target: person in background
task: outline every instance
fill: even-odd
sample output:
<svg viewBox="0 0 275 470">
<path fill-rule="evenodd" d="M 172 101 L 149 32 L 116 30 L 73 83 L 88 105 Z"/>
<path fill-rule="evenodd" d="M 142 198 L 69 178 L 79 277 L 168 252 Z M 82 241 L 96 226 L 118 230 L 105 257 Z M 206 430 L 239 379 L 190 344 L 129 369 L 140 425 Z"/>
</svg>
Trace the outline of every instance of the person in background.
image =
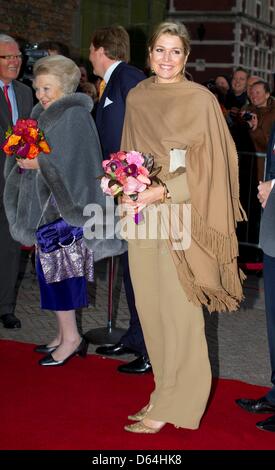
<svg viewBox="0 0 275 470">
<path fill-rule="evenodd" d="M 247 95 L 249 103 L 251 102 L 251 90 L 254 83 L 263 81 L 263 79 L 261 77 L 254 75 L 250 76 L 249 75 L 247 82 Z"/>
<path fill-rule="evenodd" d="M 46 40 L 48 41 L 43 41 L 38 44 L 38 49 L 47 51 L 49 55 L 62 55 L 66 57 L 70 57 L 70 51 L 67 45 L 61 42 L 57 41 L 56 41 Z"/>
<path fill-rule="evenodd" d="M 86 245 L 92 250 L 95 260 L 116 253 L 116 240 L 84 239 L 82 227 L 87 220 L 83 214 L 84 207 L 94 202 L 104 208 L 105 200 L 97 178 L 101 171 L 102 155 L 97 130 L 90 113 L 94 102 L 84 93 L 74 93 L 79 82 L 80 74 L 78 66 L 69 58 L 59 55 L 52 55 L 38 60 L 34 66 L 34 86 L 39 103 L 33 109 L 32 118 L 38 121 L 39 128 L 44 132 L 45 138 L 51 150 L 49 154 L 41 152 L 33 160 L 23 159 L 17 160 L 18 166 L 25 171 L 20 175 L 15 166 L 6 179 L 4 202 L 12 236 L 26 245 L 37 243 L 39 249 L 42 240 L 48 247 L 54 234 L 58 249 L 49 251 L 48 258 L 42 269 L 42 255 L 38 248 L 36 259 L 36 269 L 40 288 L 41 308 L 55 311 L 58 326 L 56 335 L 47 345 L 40 345 L 35 348 L 36 352 L 46 354 L 38 363 L 42 366 L 61 366 L 77 355 L 86 356 L 88 344 L 80 335 L 76 324 L 75 309 L 88 306 L 87 280 L 81 266 L 86 266 L 89 276 L 94 268 L 90 252 L 84 249 Z M 71 259 L 69 250 L 62 258 L 63 250 L 76 248 L 76 239 L 81 249 L 72 254 L 75 271 L 66 259 Z M 52 272 L 53 278 L 46 278 L 48 271 Z M 38 239 L 37 230 L 42 234 Z"/>
<path fill-rule="evenodd" d="M 79 85 L 80 90 L 84 84 L 89 82 L 90 81 L 88 76 L 88 72 L 86 66 L 84 64 L 80 64 L 79 67 L 81 73 Z"/>
<path fill-rule="evenodd" d="M 137 308 L 154 374 L 155 388 L 146 406 L 128 418 L 138 422 L 124 427 L 127 432 L 150 434 L 158 432 L 168 423 L 178 427 L 197 429 L 207 404 L 211 385 L 211 372 L 205 335 L 202 304 L 211 311 L 236 310 L 242 298 L 241 278 L 237 265 L 238 245 L 235 230 L 236 223 L 244 218 L 239 201 L 237 153 L 219 105 L 213 94 L 203 86 L 186 80 L 184 71 L 190 50 L 190 38 L 183 23 L 166 22 L 159 25 L 149 41 L 149 55 L 151 68 L 155 75 L 141 82 L 128 93 L 121 149 L 137 151 L 154 156 L 156 167 L 161 167 L 158 177 L 160 185 L 155 183 L 142 192 L 137 193 L 135 200 L 125 195 L 122 199 L 123 204 L 130 214 L 124 220 L 122 235 L 133 232 L 136 227 L 132 215 L 138 211 L 143 213 L 145 229 L 140 236 L 128 240 L 129 261 Z M 181 237 L 182 223 L 186 230 Z M 185 211 L 190 211 L 189 222 Z"/>
<path fill-rule="evenodd" d="M 266 153 L 271 130 L 273 123 L 275 120 L 275 100 L 271 96 L 270 88 L 268 83 L 262 80 L 256 82 L 251 86 L 250 97 L 251 104 L 246 107 L 246 111 L 247 111 L 255 115 L 254 119 L 248 120 L 249 127 L 251 131 L 250 135 L 255 147 L 255 152 L 262 152 Z"/>
<path fill-rule="evenodd" d="M 225 107 L 228 111 L 227 117 L 227 121 L 230 127 L 235 125 L 238 121 L 240 117 L 240 111 L 242 107 L 246 104 L 247 100 L 247 81 L 249 77 L 249 73 L 243 67 L 239 67 L 234 71 L 231 83 L 231 90 L 227 93 L 225 101 Z"/>
<path fill-rule="evenodd" d="M 229 92 L 231 87 L 229 78 L 225 75 L 218 75 L 215 79 L 215 84 L 220 93 L 223 98 L 223 104 L 224 104 L 226 97 Z"/>
<path fill-rule="evenodd" d="M 243 114 L 242 109 L 248 103 L 247 86 L 247 82 L 249 78 L 249 73 L 243 67 L 239 67 L 234 71 L 231 83 L 231 90 L 227 93 L 224 104 L 227 111 L 226 110 L 225 118 L 238 151 L 253 151 L 250 137 L 249 139 L 247 122 L 244 121 L 242 117 Z"/>
<path fill-rule="evenodd" d="M 274 290 L 275 280 L 275 190 L 274 186 L 275 180 L 275 124 L 274 122 L 270 136 L 267 153 L 267 160 L 265 182 L 260 182 L 258 189 L 258 198 L 264 210 L 262 216 L 260 234 L 260 245 L 264 253 L 264 284 L 268 340 L 271 366 L 271 376 L 272 388 L 263 396 L 257 399 L 244 398 L 240 398 L 236 400 L 237 405 L 248 412 L 261 414 L 268 413 L 274 415 L 256 423 L 257 428 L 267 431 L 275 432 L 275 292 Z"/>
<path fill-rule="evenodd" d="M 21 327 L 21 322 L 14 314 L 16 303 L 16 285 L 18 277 L 21 251 L 20 244 L 11 237 L 3 203 L 4 179 L 4 166 L 6 158 L 2 148 L 5 138 L 5 133 L 9 126 L 16 123 L 18 118 L 29 118 L 33 105 L 32 92 L 30 88 L 16 80 L 19 74 L 22 60 L 22 56 L 17 43 L 12 37 L 4 34 L 0 34 L 0 149 L 0 245 L 0 319 L 4 327 L 12 329 Z"/>
<path fill-rule="evenodd" d="M 90 50 L 90 60 L 92 64 L 94 74 L 102 78 L 100 89 L 99 101 L 97 106 L 95 122 L 99 133 L 104 159 L 108 159 L 110 154 L 120 150 L 121 137 L 124 119 L 126 99 L 129 91 L 145 78 L 143 72 L 128 64 L 130 47 L 129 35 L 122 26 L 111 26 L 96 30 L 93 35 Z M 126 373 L 142 373 L 152 371 L 145 345 L 142 331 L 136 309 L 135 300 L 129 271 L 128 254 L 127 252 L 122 255 L 124 285 L 130 314 L 130 326 L 119 342 L 113 345 L 100 346 L 96 349 L 96 353 L 108 356 L 119 356 L 126 353 L 136 353 L 139 357 L 128 364 L 118 366 L 118 371 Z"/>
<path fill-rule="evenodd" d="M 82 85 L 81 90 L 82 92 L 87 94 L 93 99 L 94 103 L 97 103 L 98 99 L 98 95 L 96 87 L 94 84 L 95 83 L 87 82 Z"/>
</svg>

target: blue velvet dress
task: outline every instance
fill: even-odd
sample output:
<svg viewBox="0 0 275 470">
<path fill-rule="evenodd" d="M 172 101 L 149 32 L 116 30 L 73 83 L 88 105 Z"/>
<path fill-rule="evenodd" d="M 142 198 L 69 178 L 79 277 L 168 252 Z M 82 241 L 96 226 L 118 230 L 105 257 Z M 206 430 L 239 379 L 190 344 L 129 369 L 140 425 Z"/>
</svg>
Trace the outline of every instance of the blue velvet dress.
<svg viewBox="0 0 275 470">
<path fill-rule="evenodd" d="M 66 279 L 62 281 L 48 284 L 46 282 L 38 254 L 36 257 L 36 269 L 40 290 L 41 308 L 57 311 L 62 311 L 71 310 L 88 306 L 88 298 L 87 281 L 85 277 L 77 277 Z"/>
</svg>

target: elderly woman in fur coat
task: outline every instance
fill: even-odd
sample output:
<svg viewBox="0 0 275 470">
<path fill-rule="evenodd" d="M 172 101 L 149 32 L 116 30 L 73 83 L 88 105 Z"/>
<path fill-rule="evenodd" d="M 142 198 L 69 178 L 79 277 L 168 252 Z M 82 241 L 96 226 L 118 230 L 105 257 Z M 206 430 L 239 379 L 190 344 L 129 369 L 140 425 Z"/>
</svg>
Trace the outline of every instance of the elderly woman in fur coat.
<svg viewBox="0 0 275 470">
<path fill-rule="evenodd" d="M 36 230 L 40 227 L 62 219 L 72 227 L 73 233 L 77 233 L 77 227 L 82 227 L 87 220 L 83 215 L 83 210 L 86 205 L 92 203 L 104 207 L 105 199 L 96 177 L 102 173 L 101 164 L 102 159 L 99 140 L 95 125 L 90 113 L 93 106 L 91 98 L 84 94 L 74 93 L 79 82 L 80 70 L 73 61 L 63 56 L 56 55 L 42 58 L 34 64 L 34 86 L 39 103 L 33 109 L 32 118 L 37 120 L 51 149 L 50 154 L 41 153 L 33 160 L 23 159 L 17 160 L 17 165 L 24 170 L 19 172 L 13 158 L 9 158 L 5 169 L 6 181 L 4 200 L 11 233 L 15 239 L 26 245 L 36 243 Z M 55 282 L 46 282 L 45 273 L 42 268 L 42 257 L 36 256 L 36 266 L 40 289 L 42 308 L 54 310 L 57 316 L 58 332 L 54 339 L 48 344 L 36 347 L 36 352 L 47 354 L 38 363 L 44 366 L 59 366 L 64 364 L 75 355 L 85 356 L 87 351 L 85 339 L 80 336 L 76 324 L 75 309 L 88 306 L 87 283 L 85 276 L 71 277 Z M 93 252 L 96 259 L 121 253 L 121 240 L 83 239 L 82 232 L 81 237 Z M 64 268 L 62 259 L 55 267 L 62 272 Z M 84 248 L 83 253 L 91 252 Z M 91 264 L 91 255 L 87 260 Z"/>
</svg>

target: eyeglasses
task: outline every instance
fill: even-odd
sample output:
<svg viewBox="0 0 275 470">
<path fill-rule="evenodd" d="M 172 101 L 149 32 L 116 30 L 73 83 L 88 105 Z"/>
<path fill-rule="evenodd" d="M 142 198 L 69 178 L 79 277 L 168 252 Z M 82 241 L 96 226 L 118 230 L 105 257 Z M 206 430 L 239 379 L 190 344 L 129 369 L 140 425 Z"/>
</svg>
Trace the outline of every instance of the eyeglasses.
<svg viewBox="0 0 275 470">
<path fill-rule="evenodd" d="M 0 55 L 0 58 L 3 59 L 8 60 L 12 60 L 16 59 L 21 60 L 22 58 L 22 54 L 17 54 L 19 55 Z"/>
</svg>

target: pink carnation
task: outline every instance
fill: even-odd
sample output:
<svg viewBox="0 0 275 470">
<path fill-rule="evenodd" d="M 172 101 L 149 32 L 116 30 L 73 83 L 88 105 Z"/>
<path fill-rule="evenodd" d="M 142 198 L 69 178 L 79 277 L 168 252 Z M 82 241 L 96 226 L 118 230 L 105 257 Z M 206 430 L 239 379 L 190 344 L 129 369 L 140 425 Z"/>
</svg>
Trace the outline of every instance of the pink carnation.
<svg viewBox="0 0 275 470">
<path fill-rule="evenodd" d="M 131 177 L 127 177 L 127 181 L 125 185 L 124 183 L 123 189 L 124 193 L 128 195 L 129 195 L 133 194 L 137 192 L 141 192 L 145 190 L 147 186 L 144 184 L 138 181 L 137 178 L 130 176 Z"/>
<path fill-rule="evenodd" d="M 131 164 L 135 164 L 137 167 L 141 167 L 144 162 L 144 158 L 140 152 L 134 151 L 132 151 L 127 153 L 126 158 L 129 165 Z"/>
</svg>

